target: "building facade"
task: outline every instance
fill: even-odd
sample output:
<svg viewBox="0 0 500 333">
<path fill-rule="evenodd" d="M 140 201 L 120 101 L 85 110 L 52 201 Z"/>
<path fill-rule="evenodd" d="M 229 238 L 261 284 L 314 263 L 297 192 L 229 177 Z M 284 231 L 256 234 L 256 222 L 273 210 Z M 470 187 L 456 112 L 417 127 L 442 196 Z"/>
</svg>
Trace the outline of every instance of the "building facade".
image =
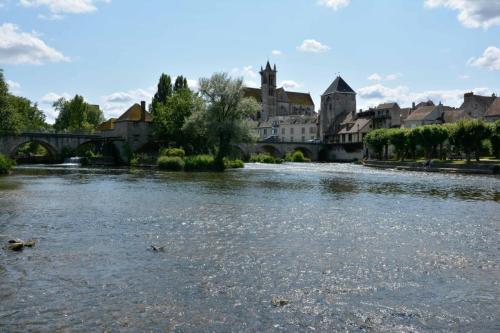
<svg viewBox="0 0 500 333">
<path fill-rule="evenodd" d="M 282 116 L 298 116 L 300 115 L 315 116 L 315 106 L 310 93 L 290 92 L 281 87 L 277 88 L 277 75 L 276 64 L 273 68 L 268 61 L 266 67 L 260 71 L 261 81 L 261 88 L 244 88 L 245 97 L 253 97 L 261 106 L 261 110 L 255 117 L 257 121 L 267 121 L 275 117 Z"/>
<path fill-rule="evenodd" d="M 336 134 L 341 128 L 341 123 L 347 115 L 356 112 L 356 94 L 352 88 L 339 76 L 338 76 L 323 94 L 321 97 L 320 124 L 320 132 L 321 140 L 325 143 L 333 142 Z"/>
</svg>

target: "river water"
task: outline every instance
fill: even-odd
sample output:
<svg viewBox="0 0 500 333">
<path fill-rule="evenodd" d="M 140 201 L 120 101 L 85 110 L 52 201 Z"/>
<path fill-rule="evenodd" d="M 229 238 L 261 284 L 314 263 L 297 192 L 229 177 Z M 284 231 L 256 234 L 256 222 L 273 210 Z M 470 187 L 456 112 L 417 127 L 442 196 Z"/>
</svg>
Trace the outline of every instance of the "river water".
<svg viewBox="0 0 500 333">
<path fill-rule="evenodd" d="M 172 173 L 74 168 L 30 167 L 17 169 L 13 176 L 0 178 L 0 241 L 3 247 L 9 238 L 37 239 L 36 246 L 18 253 L 0 249 L 0 332 L 329 332 L 446 332 L 450 331 L 493 332 L 500 331 L 500 177 L 449 175 L 372 169 L 350 164 L 288 164 L 275 166 L 248 164 L 245 169 L 216 174 L 208 173 Z M 151 245 L 164 247 L 164 251 L 152 251 Z"/>
</svg>

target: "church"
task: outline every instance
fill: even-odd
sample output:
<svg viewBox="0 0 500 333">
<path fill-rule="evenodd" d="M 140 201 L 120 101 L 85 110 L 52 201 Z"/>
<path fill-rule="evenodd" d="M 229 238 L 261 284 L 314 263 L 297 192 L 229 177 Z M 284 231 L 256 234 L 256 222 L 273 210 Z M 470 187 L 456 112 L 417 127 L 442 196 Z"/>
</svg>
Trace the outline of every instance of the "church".
<svg viewBox="0 0 500 333">
<path fill-rule="evenodd" d="M 307 93 L 285 91 L 283 87 L 277 88 L 277 75 L 276 64 L 273 68 L 268 61 L 264 70 L 261 66 L 260 74 L 261 78 L 261 88 L 245 88 L 245 97 L 254 97 L 262 106 L 261 110 L 257 115 L 256 120 L 261 121 L 267 121 L 271 118 L 286 116 L 311 116 L 315 115 L 315 107 L 311 95 Z"/>
</svg>

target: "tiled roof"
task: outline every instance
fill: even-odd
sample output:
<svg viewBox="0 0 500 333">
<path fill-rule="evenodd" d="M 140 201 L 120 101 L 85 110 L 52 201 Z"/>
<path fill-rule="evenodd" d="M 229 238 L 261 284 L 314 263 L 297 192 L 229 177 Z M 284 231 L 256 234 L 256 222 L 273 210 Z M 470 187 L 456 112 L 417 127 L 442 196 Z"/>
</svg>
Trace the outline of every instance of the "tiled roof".
<svg viewBox="0 0 500 333">
<path fill-rule="evenodd" d="M 337 76 L 337 77 L 333 82 L 323 94 L 324 95 L 332 94 L 333 93 L 337 92 L 344 93 L 348 93 L 355 94 L 354 90 L 339 76 Z"/>
<path fill-rule="evenodd" d="M 119 117 L 116 121 L 116 122 L 127 121 L 141 121 L 141 114 L 142 110 L 140 105 L 136 103 L 136 104 L 133 105 Z M 152 117 L 150 113 L 146 111 L 145 112 L 145 122 L 152 122 Z"/>
<path fill-rule="evenodd" d="M 446 123 L 453 123 L 457 122 L 462 119 L 471 119 L 471 117 L 464 111 L 466 110 L 456 109 L 448 109 L 443 112 L 443 121 Z"/>
<path fill-rule="evenodd" d="M 488 109 L 485 114 L 485 117 L 491 116 L 490 117 L 496 116 L 500 116 L 500 98 L 496 98 L 493 103 L 492 103 Z"/>
<path fill-rule="evenodd" d="M 352 126 L 344 128 L 338 132 L 338 134 L 342 134 L 357 133 L 360 131 L 361 131 L 370 123 L 370 119 L 368 118 L 358 118 L 354 123 Z"/>
<path fill-rule="evenodd" d="M 308 106 L 314 106 L 314 103 L 310 94 L 308 93 L 290 92 L 286 91 L 286 95 L 288 96 L 288 100 L 290 104 L 294 104 Z"/>
<path fill-rule="evenodd" d="M 110 119 L 100 124 L 96 129 L 96 131 L 102 132 L 103 131 L 113 130 L 116 120 L 116 118 L 110 118 Z"/>
<path fill-rule="evenodd" d="M 414 120 L 412 121 L 424 120 L 428 115 L 432 113 L 436 106 L 421 106 L 411 113 L 405 120 Z"/>
<path fill-rule="evenodd" d="M 394 102 L 389 102 L 391 103 L 386 103 L 380 104 L 375 108 L 378 110 L 390 109 L 396 106 L 400 107 L 399 106 L 398 104 Z"/>
<path fill-rule="evenodd" d="M 253 97 L 257 102 L 261 103 L 262 102 L 262 98 L 261 89 L 259 88 L 251 88 L 245 87 L 244 90 L 244 97 L 248 97 L 246 98 Z"/>
</svg>

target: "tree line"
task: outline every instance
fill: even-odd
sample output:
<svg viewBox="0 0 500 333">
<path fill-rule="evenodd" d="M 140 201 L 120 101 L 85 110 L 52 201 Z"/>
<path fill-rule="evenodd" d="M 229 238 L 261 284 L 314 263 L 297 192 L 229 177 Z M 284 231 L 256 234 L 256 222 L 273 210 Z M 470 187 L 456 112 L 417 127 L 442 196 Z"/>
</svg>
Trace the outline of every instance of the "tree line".
<svg viewBox="0 0 500 333">
<path fill-rule="evenodd" d="M 406 158 L 416 159 L 418 157 L 424 157 L 428 159 L 435 157 L 442 159 L 449 157 L 465 155 L 466 160 L 470 161 L 473 156 L 478 161 L 482 155 L 493 155 L 500 159 L 500 119 L 493 123 L 487 123 L 480 119 L 473 119 L 471 120 L 462 120 L 456 123 L 450 124 L 438 124 L 421 126 L 411 129 L 405 128 L 377 129 L 370 132 L 364 137 L 364 143 L 368 145 L 373 151 L 378 159 L 388 159 L 388 149 L 391 144 L 398 160 L 403 160 Z"/>
</svg>

